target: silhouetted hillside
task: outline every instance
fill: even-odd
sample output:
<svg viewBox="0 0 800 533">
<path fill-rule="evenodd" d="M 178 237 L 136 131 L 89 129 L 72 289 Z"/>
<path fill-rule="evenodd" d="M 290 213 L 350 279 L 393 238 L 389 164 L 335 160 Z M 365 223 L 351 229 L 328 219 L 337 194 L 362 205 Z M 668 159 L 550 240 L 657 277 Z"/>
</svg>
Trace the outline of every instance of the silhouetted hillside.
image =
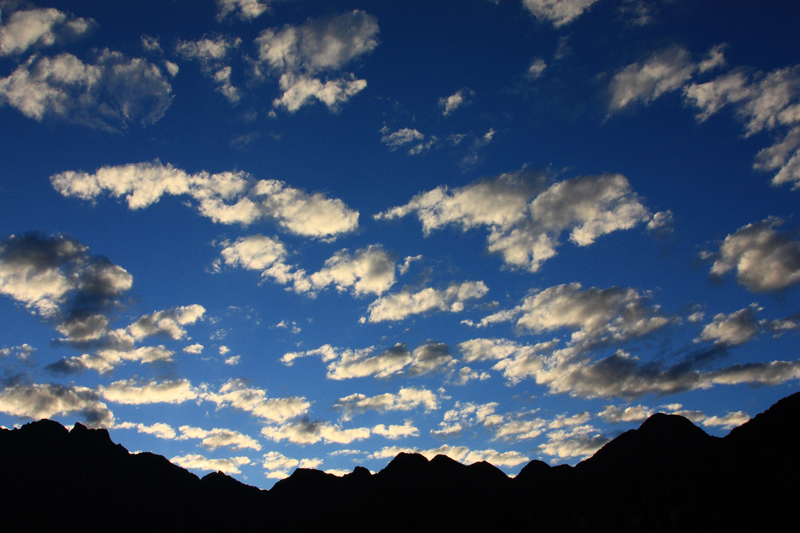
<svg viewBox="0 0 800 533">
<path fill-rule="evenodd" d="M 70 432 L 56 422 L 41 420 L 14 430 L 0 430 L 0 473 L 3 490 L 3 519 L 7 530 L 61 528 L 76 522 L 88 530 L 195 529 L 199 530 L 314 531 L 477 531 L 500 530 L 550 531 L 780 531 L 791 520 L 800 490 L 800 392 L 781 401 L 721 439 L 710 436 L 681 416 L 658 414 L 610 442 L 590 458 L 572 468 L 531 461 L 513 480 L 485 461 L 467 466 L 441 455 L 429 460 L 418 454 L 400 454 L 376 475 L 361 467 L 340 478 L 317 470 L 298 469 L 267 492 L 245 485 L 219 472 L 200 478 L 153 453 L 132 454 L 110 440 L 107 430 L 91 430 L 78 423 Z"/>
</svg>

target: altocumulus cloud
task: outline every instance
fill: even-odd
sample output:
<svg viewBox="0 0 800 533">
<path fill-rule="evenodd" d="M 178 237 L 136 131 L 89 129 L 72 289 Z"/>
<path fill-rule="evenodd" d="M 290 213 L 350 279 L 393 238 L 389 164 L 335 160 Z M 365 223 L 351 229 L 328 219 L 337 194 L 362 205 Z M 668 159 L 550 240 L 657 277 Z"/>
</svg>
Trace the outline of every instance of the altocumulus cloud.
<svg viewBox="0 0 800 533">
<path fill-rule="evenodd" d="M 205 172 L 190 174 L 171 165 L 152 162 L 100 168 L 95 174 L 69 171 L 51 176 L 51 183 L 61 195 L 94 201 L 105 193 L 119 198 L 124 196 L 130 209 L 140 209 L 155 203 L 164 195 L 186 195 L 195 200 L 200 213 L 218 223 L 249 225 L 263 218 L 272 218 L 284 230 L 297 235 L 319 238 L 332 238 L 358 228 L 358 212 L 350 209 L 340 200 L 327 198 L 322 193 L 308 194 L 277 180 L 255 180 L 244 172 L 224 172 L 216 174 Z"/>
<path fill-rule="evenodd" d="M 113 414 L 101 400 L 96 391 L 84 387 L 45 383 L 46 384 L 15 384 L 7 387 L 0 392 L 0 412 L 17 417 L 34 420 L 69 415 L 77 415 L 83 418 L 89 427 L 113 427 L 115 420 Z"/>
<path fill-rule="evenodd" d="M 33 48 L 42 48 L 83 36 L 89 32 L 96 24 L 93 19 L 80 18 L 53 8 L 40 8 L 32 7 L 16 10 L 14 3 L 7 2 L 2 6 L 4 13 L 4 20 L 0 27 L 0 56 L 16 56 L 24 53 Z"/>
<path fill-rule="evenodd" d="M 626 178 L 618 174 L 579 177 L 547 185 L 546 177 L 529 169 L 480 181 L 452 190 L 445 186 L 415 196 L 408 204 L 390 209 L 373 217 L 378 220 L 388 220 L 416 214 L 423 226 L 424 235 L 428 235 L 434 230 L 450 225 L 460 226 L 464 230 L 483 226 L 489 229 L 488 250 L 501 255 L 507 266 L 537 272 L 545 261 L 555 256 L 559 235 L 569 230 L 569 240 L 580 247 L 592 244 L 598 237 L 619 230 L 629 229 L 651 220 L 653 216 L 634 192 Z"/>
<path fill-rule="evenodd" d="M 282 96 L 273 101 L 274 108 L 283 108 L 292 113 L 316 100 L 323 102 L 327 107 L 334 110 L 367 86 L 366 80 L 356 79 L 352 73 L 330 78 L 322 78 L 325 74 L 337 72 L 348 63 L 374 49 L 378 45 L 377 35 L 379 30 L 376 18 L 358 10 L 332 17 L 312 20 L 301 26 L 288 25 L 279 30 L 271 29 L 263 30 L 255 41 L 257 48 L 256 75 L 263 78 L 262 68 L 278 77 Z"/>
</svg>

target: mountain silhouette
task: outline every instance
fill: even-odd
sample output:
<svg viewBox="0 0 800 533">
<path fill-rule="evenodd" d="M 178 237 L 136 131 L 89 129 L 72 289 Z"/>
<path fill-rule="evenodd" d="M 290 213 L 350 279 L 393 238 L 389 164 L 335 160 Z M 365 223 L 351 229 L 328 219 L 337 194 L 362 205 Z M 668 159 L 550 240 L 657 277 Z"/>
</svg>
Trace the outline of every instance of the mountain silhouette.
<svg viewBox="0 0 800 533">
<path fill-rule="evenodd" d="M 4 523 L 7 530 L 61 528 L 75 523 L 80 530 L 155 530 L 349 531 L 777 531 L 796 521 L 794 509 L 800 492 L 800 393 L 787 397 L 722 438 L 711 437 L 681 415 L 654 414 L 637 429 L 623 433 L 576 467 L 532 461 L 513 479 L 489 463 L 481 462 L 467 466 L 440 454 L 430 460 L 419 454 L 401 453 L 375 475 L 361 466 L 341 477 L 310 469 L 299 469 L 267 491 L 248 486 L 218 471 L 200 478 L 152 453 L 130 454 L 123 446 L 112 442 L 106 429 L 89 429 L 77 422 L 71 431 L 54 421 L 40 420 L 13 430 L 0 429 L 0 477 Z"/>
</svg>

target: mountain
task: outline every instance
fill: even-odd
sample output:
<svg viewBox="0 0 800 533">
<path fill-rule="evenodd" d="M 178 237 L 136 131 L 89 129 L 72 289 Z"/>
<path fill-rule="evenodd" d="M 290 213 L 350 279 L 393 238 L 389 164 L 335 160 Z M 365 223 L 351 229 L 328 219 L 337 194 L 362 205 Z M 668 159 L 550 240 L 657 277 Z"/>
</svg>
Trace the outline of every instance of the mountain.
<svg viewBox="0 0 800 533">
<path fill-rule="evenodd" d="M 77 422 L 71 432 L 54 421 L 40 420 L 13 430 L 0 429 L 0 482 L 3 488 L 2 515 L 6 530 L 58 528 L 77 523 L 81 529 L 139 530 L 143 529 L 293 531 L 471 531 L 502 530 L 555 531 L 765 531 L 782 529 L 788 519 L 794 522 L 794 508 L 800 492 L 800 392 L 784 399 L 721 439 L 710 436 L 682 416 L 658 414 L 606 444 L 595 455 L 573 467 L 532 461 L 513 479 L 485 461 L 467 466 L 441 455 L 429 460 L 420 455 L 401 453 L 376 475 L 361 467 L 342 477 L 302 468 L 264 492 L 218 472 L 201 478 L 151 453 L 130 454 L 123 446 L 113 443 L 105 429 L 88 429 Z"/>
</svg>

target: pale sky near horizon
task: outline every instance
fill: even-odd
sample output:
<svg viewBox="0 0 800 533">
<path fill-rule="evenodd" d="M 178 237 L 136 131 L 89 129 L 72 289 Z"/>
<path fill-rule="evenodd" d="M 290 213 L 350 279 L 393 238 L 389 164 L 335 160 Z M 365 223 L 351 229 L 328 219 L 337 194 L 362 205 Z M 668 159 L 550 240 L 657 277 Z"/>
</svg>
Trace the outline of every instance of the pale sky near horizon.
<svg viewBox="0 0 800 533">
<path fill-rule="evenodd" d="M 681 414 L 718 437 L 798 389 L 800 136 L 800 11 L 792 1 L 602 0 L 340 0 L 0 1 L 0 425 L 10 428 L 40 418 L 109 428 L 112 439 L 132 451 L 153 451 L 200 475 L 218 470 L 265 489 L 300 466 L 344 474 L 360 464 L 376 472 L 400 451 L 447 455 L 467 464 L 485 459 L 513 476 L 530 460 L 574 464 L 657 411 Z"/>
</svg>

